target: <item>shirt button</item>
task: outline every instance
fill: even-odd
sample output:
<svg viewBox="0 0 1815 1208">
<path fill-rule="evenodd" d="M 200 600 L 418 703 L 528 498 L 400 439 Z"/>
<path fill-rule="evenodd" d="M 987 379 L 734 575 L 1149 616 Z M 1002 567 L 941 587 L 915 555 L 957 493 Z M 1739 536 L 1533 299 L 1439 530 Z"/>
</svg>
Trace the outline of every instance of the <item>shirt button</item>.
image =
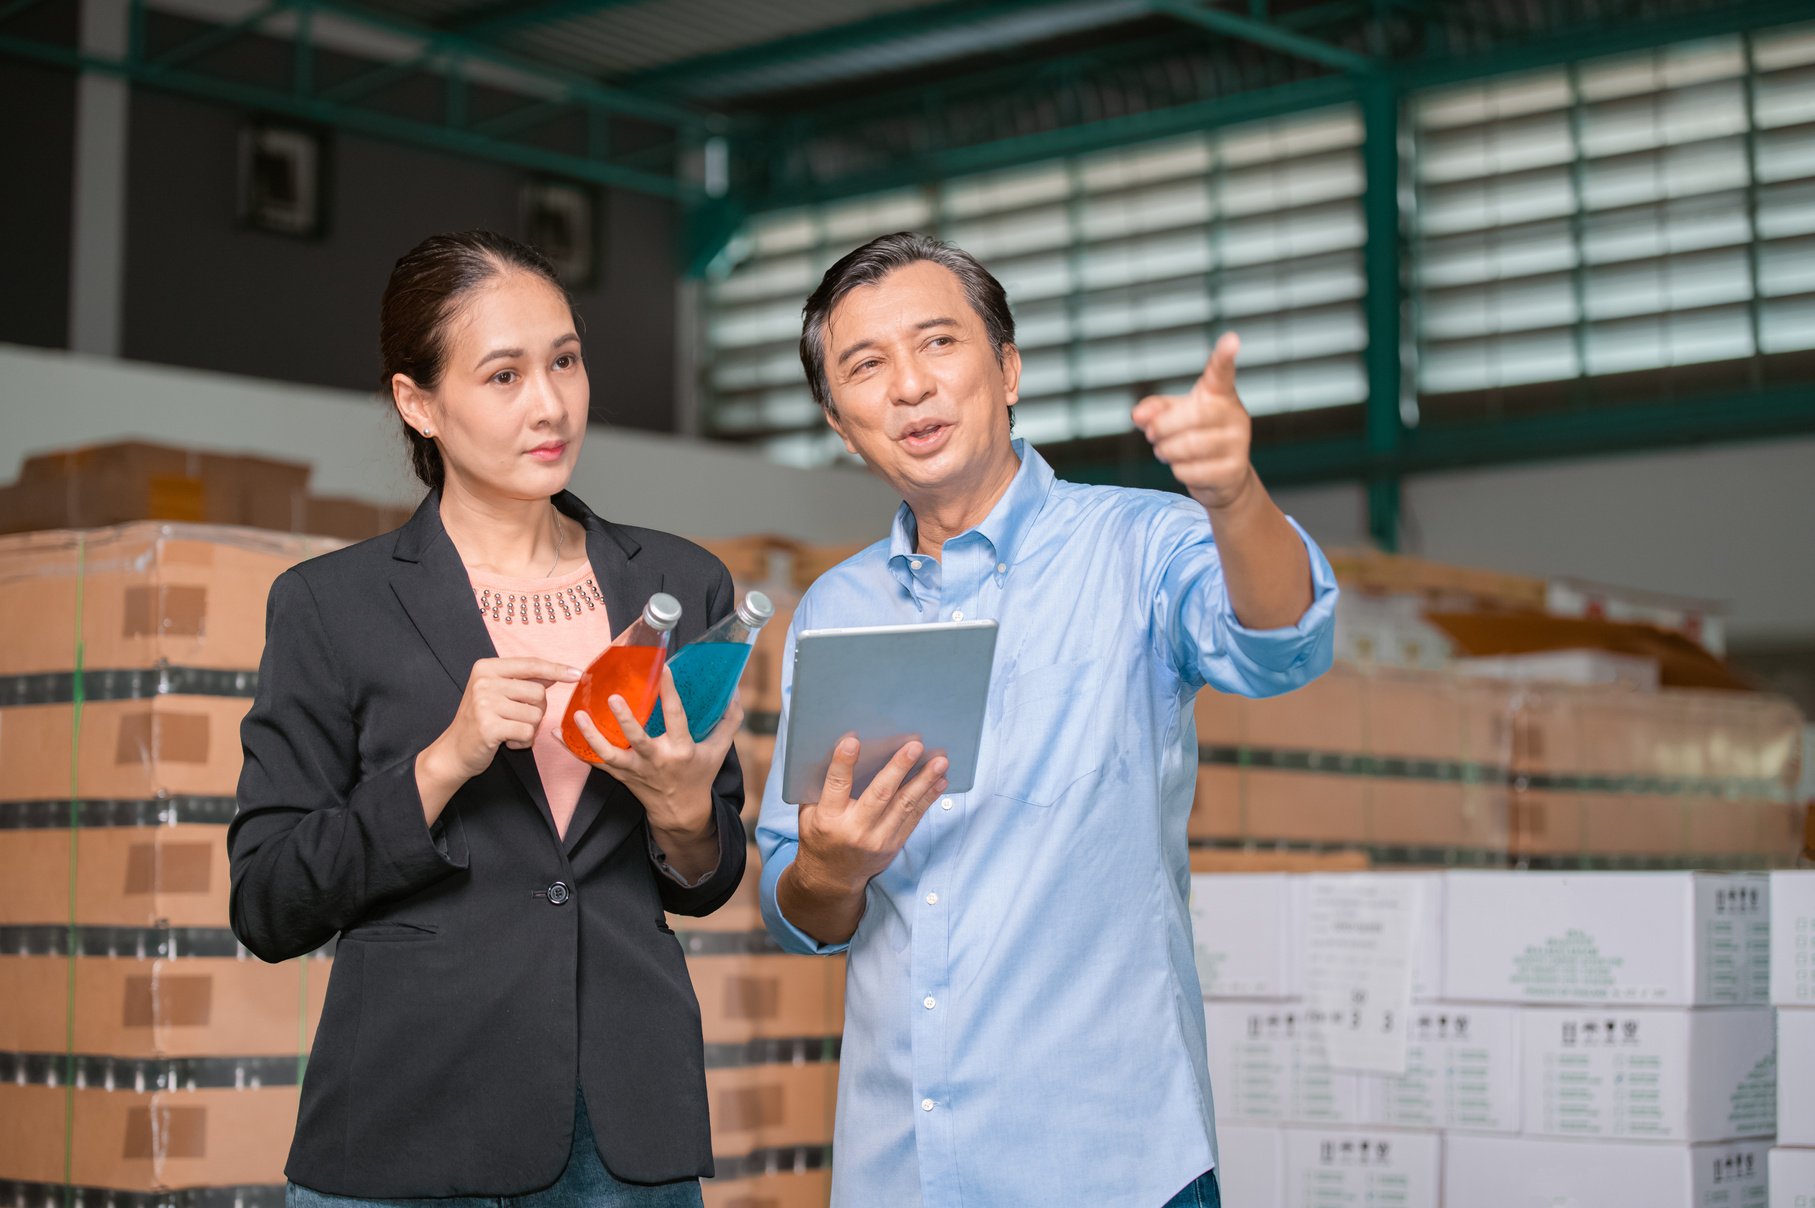
<svg viewBox="0 0 1815 1208">
<path fill-rule="evenodd" d="M 952 809 L 954 804 L 951 798 L 947 797 L 942 799 L 940 804 L 942 809 L 948 811 Z"/>
<path fill-rule="evenodd" d="M 940 896 L 935 892 L 930 892 L 926 895 L 925 900 L 928 905 L 937 905 Z"/>
<path fill-rule="evenodd" d="M 932 1111 L 935 1105 L 931 1098 L 924 1098 L 921 1102 L 921 1107 L 923 1111 Z"/>
<path fill-rule="evenodd" d="M 951 615 L 951 619 L 954 621 L 961 621 L 965 615 L 961 609 L 954 609 Z"/>
<path fill-rule="evenodd" d="M 921 569 L 922 564 L 919 559 L 910 560 L 909 566 L 913 570 L 917 570 Z"/>
<path fill-rule="evenodd" d="M 998 563 L 996 566 L 996 572 L 999 576 L 1005 574 L 1008 568 L 1005 563 Z"/>
<path fill-rule="evenodd" d="M 936 1008 L 936 1001 L 933 996 L 929 995 L 923 999 L 923 1006 L 930 1010 Z"/>
</svg>

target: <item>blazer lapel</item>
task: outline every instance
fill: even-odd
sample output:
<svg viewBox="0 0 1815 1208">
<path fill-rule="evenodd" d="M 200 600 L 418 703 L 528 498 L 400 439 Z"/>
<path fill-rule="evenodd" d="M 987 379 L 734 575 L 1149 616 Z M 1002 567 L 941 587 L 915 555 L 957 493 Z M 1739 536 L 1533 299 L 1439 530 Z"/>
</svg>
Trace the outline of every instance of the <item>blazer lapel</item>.
<svg viewBox="0 0 1815 1208">
<path fill-rule="evenodd" d="M 392 577 L 392 589 L 420 634 L 457 688 L 464 693 L 474 662 L 498 656 L 473 597 L 465 567 L 439 520 L 440 491 L 431 491 L 401 532 L 393 555 L 397 562 Z M 552 836 L 559 837 L 532 751 L 501 747 L 499 753 L 540 810 Z"/>
<path fill-rule="evenodd" d="M 605 600 L 611 625 L 619 634 L 639 617 L 649 597 L 664 588 L 661 572 L 638 557 L 640 546 L 627 531 L 597 516 L 573 495 L 565 492 L 555 498 L 556 506 L 585 525 L 587 551 L 596 582 Z M 603 851 L 610 851 L 644 819 L 643 808 L 631 792 L 605 771 L 595 768 L 586 779 L 566 834 L 565 847 L 570 854 L 596 825 L 599 833 L 595 841 Z"/>
</svg>

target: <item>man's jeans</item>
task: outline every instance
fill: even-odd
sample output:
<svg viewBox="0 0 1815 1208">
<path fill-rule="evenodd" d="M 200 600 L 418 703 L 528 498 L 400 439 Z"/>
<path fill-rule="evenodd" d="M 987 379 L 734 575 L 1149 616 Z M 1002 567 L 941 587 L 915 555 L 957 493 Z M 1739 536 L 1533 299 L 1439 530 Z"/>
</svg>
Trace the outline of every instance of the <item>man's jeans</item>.
<svg viewBox="0 0 1815 1208">
<path fill-rule="evenodd" d="M 1217 1174 L 1213 1170 L 1205 1173 L 1183 1189 L 1167 1202 L 1164 1208 L 1222 1208 Z"/>
</svg>

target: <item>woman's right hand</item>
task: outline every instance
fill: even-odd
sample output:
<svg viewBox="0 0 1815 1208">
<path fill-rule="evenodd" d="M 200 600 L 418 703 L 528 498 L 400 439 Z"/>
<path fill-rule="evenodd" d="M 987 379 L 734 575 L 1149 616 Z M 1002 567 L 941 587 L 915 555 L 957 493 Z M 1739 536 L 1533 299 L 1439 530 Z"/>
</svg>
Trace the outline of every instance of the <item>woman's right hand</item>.
<svg viewBox="0 0 1815 1208">
<path fill-rule="evenodd" d="M 500 745 L 515 749 L 530 749 L 545 712 L 547 687 L 556 681 L 576 682 L 582 674 L 579 669 L 547 660 L 528 658 L 489 658 L 475 662 L 454 719 L 447 729 L 417 757 L 416 774 L 427 821 L 432 825 L 449 799 L 464 783 L 490 766 Z"/>
</svg>

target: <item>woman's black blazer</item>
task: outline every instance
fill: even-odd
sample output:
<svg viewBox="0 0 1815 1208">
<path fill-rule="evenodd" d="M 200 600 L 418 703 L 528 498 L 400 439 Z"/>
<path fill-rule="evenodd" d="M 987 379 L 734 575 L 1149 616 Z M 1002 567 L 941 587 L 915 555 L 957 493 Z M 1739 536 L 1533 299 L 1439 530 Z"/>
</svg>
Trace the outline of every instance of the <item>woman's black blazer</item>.
<svg viewBox="0 0 1815 1208">
<path fill-rule="evenodd" d="M 559 1178 L 571 1146 L 576 1084 L 583 1087 L 601 1155 L 619 1179 L 650 1184 L 712 1173 L 699 1009 L 679 945 L 663 914 L 706 915 L 732 896 L 745 867 L 741 772 L 733 752 L 712 785 L 721 859 L 715 874 L 691 889 L 658 869 L 641 803 L 602 770 L 590 773 L 564 840 L 557 835 L 532 752 L 501 748 L 490 767 L 458 790 L 433 828 L 425 826 L 413 761 L 452 721 L 474 661 L 496 655 L 459 556 L 442 525 L 436 491 L 400 530 L 296 565 L 272 585 L 257 697 L 242 727 L 244 762 L 230 834 L 232 930 L 252 953 L 271 962 L 299 956 L 338 938 L 326 1003 L 302 1086 L 300 1117 L 286 1172 L 291 1181 L 325 1192 L 370 1198 L 521 1194 Z M 656 590 L 673 594 L 684 606 L 677 637 L 688 640 L 733 609 L 733 586 L 721 561 L 675 535 L 614 525 L 565 492 L 554 503 L 585 526 L 587 551 L 614 626 L 629 624 Z"/>
</svg>

